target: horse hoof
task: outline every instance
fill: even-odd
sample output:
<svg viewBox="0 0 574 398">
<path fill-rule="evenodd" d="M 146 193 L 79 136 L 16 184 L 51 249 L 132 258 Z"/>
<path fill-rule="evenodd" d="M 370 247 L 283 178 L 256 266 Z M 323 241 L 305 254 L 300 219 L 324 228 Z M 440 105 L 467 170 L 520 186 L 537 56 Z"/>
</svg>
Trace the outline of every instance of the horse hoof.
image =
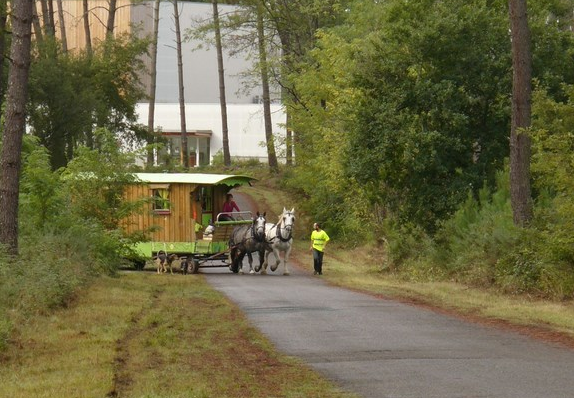
<svg viewBox="0 0 574 398">
<path fill-rule="evenodd" d="M 278 266 L 279 265 L 274 265 L 276 266 L 271 266 L 270 268 L 272 272 L 275 272 L 277 270 Z"/>
<path fill-rule="evenodd" d="M 291 274 L 287 271 L 286 270 L 283 274 L 283 275 L 288 276 Z"/>
<path fill-rule="evenodd" d="M 255 274 L 255 272 L 256 271 L 252 270 L 251 269 L 250 274 Z"/>
<path fill-rule="evenodd" d="M 267 273 L 266 269 L 265 271 L 264 269 L 261 273 L 262 275 L 266 275 Z"/>
</svg>

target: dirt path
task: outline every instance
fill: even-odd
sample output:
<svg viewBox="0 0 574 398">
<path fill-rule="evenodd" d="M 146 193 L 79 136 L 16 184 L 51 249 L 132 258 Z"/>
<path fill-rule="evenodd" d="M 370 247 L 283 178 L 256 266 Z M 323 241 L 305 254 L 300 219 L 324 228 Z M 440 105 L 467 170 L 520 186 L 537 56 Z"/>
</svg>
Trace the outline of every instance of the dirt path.
<svg viewBox="0 0 574 398">
<path fill-rule="evenodd" d="M 254 201 L 252 197 L 244 192 L 236 191 L 232 191 L 234 199 L 238 206 L 242 211 L 251 211 L 254 216 L 257 211 L 266 212 L 269 206 L 264 204 L 260 205 Z"/>
</svg>

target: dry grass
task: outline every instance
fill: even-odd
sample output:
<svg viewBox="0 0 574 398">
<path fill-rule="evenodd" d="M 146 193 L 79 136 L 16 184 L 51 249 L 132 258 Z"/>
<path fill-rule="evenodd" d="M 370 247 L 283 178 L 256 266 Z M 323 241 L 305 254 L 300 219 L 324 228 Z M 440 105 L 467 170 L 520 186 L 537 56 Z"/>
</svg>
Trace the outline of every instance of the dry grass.
<svg viewBox="0 0 574 398">
<path fill-rule="evenodd" d="M 123 274 L 116 279 L 104 278 L 87 290 L 70 308 L 59 311 L 48 318 L 39 318 L 19 327 L 20 334 L 1 362 L 4 371 L 0 374 L 0 397 L 215 397 L 349 397 L 297 360 L 277 353 L 268 341 L 249 325 L 238 308 L 208 286 L 202 276 L 160 275 L 149 272 Z"/>
</svg>

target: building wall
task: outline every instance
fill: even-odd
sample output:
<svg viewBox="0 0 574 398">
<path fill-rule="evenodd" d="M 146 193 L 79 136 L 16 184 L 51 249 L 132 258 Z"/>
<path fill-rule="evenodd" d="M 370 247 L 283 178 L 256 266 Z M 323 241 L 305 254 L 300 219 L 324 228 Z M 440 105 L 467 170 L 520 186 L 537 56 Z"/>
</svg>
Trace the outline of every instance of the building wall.
<svg viewBox="0 0 574 398">
<path fill-rule="evenodd" d="M 219 88 L 217 56 L 215 46 L 196 40 L 185 40 L 182 44 L 183 72 L 185 103 L 219 103 Z M 160 7 L 160 17 L 158 38 L 156 102 L 174 103 L 179 101 L 178 92 L 176 40 L 173 14 L 174 10 L 172 2 L 161 2 Z M 252 60 L 256 58 L 255 53 L 245 50 L 233 56 L 229 56 L 229 51 L 224 49 L 224 66 L 227 103 L 244 104 L 252 103 L 262 96 L 260 85 L 256 84 L 254 89 L 246 91 L 247 85 L 253 85 L 253 78 L 241 77 L 252 69 Z M 205 3 L 183 2 L 179 1 L 178 5 L 182 35 L 189 29 L 212 19 L 212 6 L 210 2 Z M 145 4 L 134 6 L 132 13 L 132 22 L 137 22 L 143 27 L 143 31 L 149 34 L 153 33 L 153 2 L 146 2 Z M 237 7 L 229 5 L 219 4 L 219 13 L 222 18 L 234 11 Z M 277 88 L 274 100 L 279 100 L 279 92 Z M 146 88 L 149 84 L 149 79 L 144 79 Z"/>
<path fill-rule="evenodd" d="M 86 46 L 86 37 L 84 27 L 83 5 L 81 0 L 62 0 L 62 7 L 64 14 L 64 18 L 68 50 L 73 51 L 83 50 Z M 88 4 L 89 12 L 90 34 L 93 43 L 104 40 L 106 33 L 106 27 L 109 11 L 109 0 L 89 0 Z M 131 30 L 130 24 L 132 20 L 132 7 L 130 7 L 130 0 L 117 0 L 117 8 L 114 29 L 115 34 L 127 33 Z M 57 13 L 54 17 L 57 37 L 61 38 L 61 31 Z M 42 20 L 42 14 L 40 2 L 36 1 L 36 8 L 40 23 Z M 56 14 L 58 10 L 58 3 L 53 1 Z"/>
<path fill-rule="evenodd" d="M 265 132 L 263 114 L 263 106 L 259 104 L 232 104 L 227 107 L 228 119 L 228 133 L 230 152 L 232 158 L 246 159 L 251 158 L 267 161 L 267 149 L 261 144 L 265 142 Z M 188 131 L 201 130 L 211 131 L 210 152 L 212 157 L 223 149 L 223 137 L 220 104 L 186 104 L 185 108 L 186 118 L 186 127 Z M 181 131 L 180 122 L 179 104 L 156 104 L 155 111 L 155 127 L 164 132 L 174 132 Z M 286 118 L 282 105 L 273 104 L 271 108 L 273 132 L 279 140 L 284 139 Z M 137 105 L 137 115 L 141 123 L 147 123 L 147 116 L 150 108 L 147 103 Z M 285 155 L 279 151 L 278 158 L 282 159 Z"/>
<path fill-rule="evenodd" d="M 219 103 L 219 90 L 217 56 L 213 46 L 197 40 L 186 40 L 183 36 L 182 52 L 184 71 L 185 103 Z M 161 1 L 160 6 L 160 17 L 158 37 L 157 76 L 156 102 L 174 103 L 178 101 L 178 91 L 175 31 L 173 14 L 175 10 L 171 1 Z M 252 69 L 252 59 L 256 59 L 255 45 L 253 49 L 240 51 L 232 56 L 224 49 L 224 65 L 226 85 L 226 99 L 228 103 L 252 103 L 262 96 L 261 87 L 250 78 L 241 77 Z M 153 35 L 153 0 L 134 3 L 129 0 L 117 0 L 117 8 L 114 29 L 115 35 L 136 30 L 141 37 Z M 85 48 L 85 37 L 82 0 L 62 0 L 68 47 L 71 51 Z M 182 36 L 189 30 L 212 19 L 212 6 L 210 2 L 206 3 L 179 1 L 178 6 Z M 90 25 L 92 44 L 105 38 L 107 21 L 109 10 L 109 0 L 88 0 Z M 219 12 L 221 19 L 237 10 L 235 6 L 219 4 Z M 143 74 L 142 79 L 145 86 L 149 87 L 149 74 Z M 54 18 L 58 37 L 61 37 L 57 14 Z M 40 5 L 38 1 L 36 7 L 41 22 L 42 18 Z M 279 101 L 279 90 L 275 89 L 274 101 Z M 149 56 L 144 59 L 149 69 L 150 63 Z M 256 87 L 246 91 L 247 85 Z M 57 2 L 53 1 L 57 12 Z"/>
</svg>

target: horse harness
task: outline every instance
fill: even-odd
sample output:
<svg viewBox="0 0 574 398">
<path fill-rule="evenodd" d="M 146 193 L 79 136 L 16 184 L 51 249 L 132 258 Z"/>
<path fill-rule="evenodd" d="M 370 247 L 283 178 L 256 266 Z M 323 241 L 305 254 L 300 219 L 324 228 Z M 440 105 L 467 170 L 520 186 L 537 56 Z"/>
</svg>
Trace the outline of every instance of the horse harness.
<svg viewBox="0 0 574 398">
<path fill-rule="evenodd" d="M 287 238 L 284 238 L 281 233 L 281 223 L 279 223 L 275 225 L 271 228 L 276 228 L 276 234 L 275 238 L 277 238 L 281 241 L 283 242 L 287 242 L 292 239 L 292 229 L 288 229 L 288 234 Z"/>
<path fill-rule="evenodd" d="M 243 238 L 240 242 L 237 243 L 232 247 L 236 247 L 242 244 L 243 244 L 249 240 L 252 239 L 257 242 L 264 242 L 265 240 L 265 235 L 264 233 L 262 237 L 258 237 L 256 233 L 255 225 L 255 219 L 254 221 L 249 227 L 252 236 Z M 265 229 L 265 225 L 266 221 L 264 221 L 263 226 L 264 231 Z"/>
</svg>

